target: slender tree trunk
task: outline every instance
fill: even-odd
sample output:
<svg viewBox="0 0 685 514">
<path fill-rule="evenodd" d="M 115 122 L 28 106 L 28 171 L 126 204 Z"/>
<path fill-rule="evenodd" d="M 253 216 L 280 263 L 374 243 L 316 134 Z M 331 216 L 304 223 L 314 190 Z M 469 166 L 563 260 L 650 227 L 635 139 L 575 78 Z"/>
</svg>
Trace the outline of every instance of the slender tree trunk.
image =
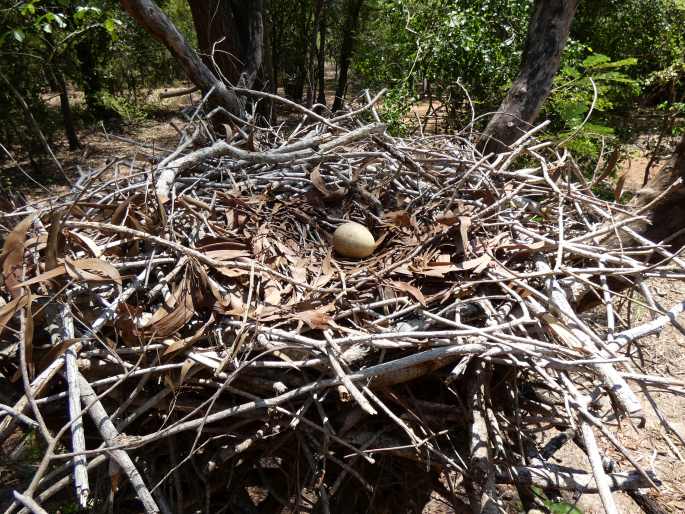
<svg viewBox="0 0 685 514">
<path fill-rule="evenodd" d="M 317 59 L 317 67 L 318 93 L 316 102 L 322 105 L 326 105 L 325 86 L 325 46 L 327 26 L 326 2 L 324 1 L 324 5 L 319 27 L 319 43 Z"/>
<path fill-rule="evenodd" d="M 61 70 L 53 71 L 52 69 L 48 69 L 46 74 L 51 88 L 59 93 L 60 101 L 60 109 L 62 116 L 65 132 L 70 150 L 78 149 L 80 146 L 74 123 L 67 90 L 66 83 L 64 76 Z"/>
<path fill-rule="evenodd" d="M 251 88 L 257 83 L 260 88 L 262 81 L 263 43 L 264 33 L 262 0 L 188 0 L 198 40 L 198 44 L 202 59 L 206 66 L 230 84 Z"/>
<path fill-rule="evenodd" d="M 364 0 L 348 0 L 346 17 L 343 29 L 343 38 L 341 46 L 340 60 L 339 63 L 340 68 L 334 101 L 332 109 L 334 112 L 343 108 L 343 101 L 347 88 L 348 74 L 352 53 L 354 49 L 356 32 L 359 20 L 359 14 Z"/>
<path fill-rule="evenodd" d="M 98 119 L 110 116 L 113 114 L 104 104 L 102 98 L 103 87 L 101 74 L 98 68 L 97 55 L 97 50 L 102 48 L 101 35 L 97 30 L 91 33 L 87 38 L 79 42 L 76 46 L 76 53 L 78 58 L 82 85 L 84 93 L 87 110 L 90 115 Z"/>
<path fill-rule="evenodd" d="M 308 65 L 307 74 L 308 82 L 307 86 L 306 105 L 307 107 L 311 107 L 316 93 L 317 79 L 317 75 L 315 67 L 315 60 L 318 55 L 317 46 L 317 42 L 320 30 L 322 15 L 322 11 L 324 4 L 324 0 L 316 0 L 314 14 L 313 24 L 311 34 L 311 38 L 310 47 L 308 53 Z"/>
<path fill-rule="evenodd" d="M 156 39 L 165 45 L 183 68 L 189 79 L 205 93 L 213 90 L 210 100 L 212 104 L 221 106 L 236 115 L 242 115 L 242 107 L 235 93 L 214 75 L 210 69 L 205 65 L 171 21 L 152 0 L 121 0 L 122 7 L 147 31 Z"/>
<path fill-rule="evenodd" d="M 578 0 L 535 0 L 533 7 L 519 74 L 498 110 L 485 129 L 485 152 L 501 152 L 528 130 L 536 119 L 543 103 L 550 93 L 553 80 L 559 69 L 561 54 L 564 48 L 569 34 L 571 23 L 577 7 Z"/>
</svg>

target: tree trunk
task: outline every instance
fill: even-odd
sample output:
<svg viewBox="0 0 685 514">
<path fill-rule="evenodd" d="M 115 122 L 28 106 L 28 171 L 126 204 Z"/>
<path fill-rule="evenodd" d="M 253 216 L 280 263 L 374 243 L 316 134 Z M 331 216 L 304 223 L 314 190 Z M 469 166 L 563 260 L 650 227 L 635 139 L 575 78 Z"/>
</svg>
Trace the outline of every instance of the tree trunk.
<svg viewBox="0 0 685 514">
<path fill-rule="evenodd" d="M 317 46 L 317 42 L 319 34 L 322 17 L 322 13 L 324 5 L 324 0 L 316 0 L 314 14 L 313 25 L 311 33 L 311 41 L 308 56 L 308 67 L 307 72 L 308 80 L 306 100 L 306 106 L 310 108 L 316 95 L 317 78 L 318 76 L 315 66 L 315 59 L 318 55 Z"/>
<path fill-rule="evenodd" d="M 319 26 L 319 43 L 317 61 L 317 67 L 318 93 L 316 103 L 326 106 L 325 85 L 325 46 L 327 26 L 327 14 L 324 6 Z"/>
<path fill-rule="evenodd" d="M 103 48 L 102 41 L 102 35 L 98 29 L 90 32 L 88 36 L 76 44 L 76 54 L 78 58 L 81 78 L 81 85 L 83 89 L 87 111 L 90 115 L 97 119 L 101 119 L 107 117 L 112 116 L 113 112 L 104 105 L 102 98 L 103 89 L 101 73 L 98 68 L 97 52 Z"/>
<path fill-rule="evenodd" d="M 535 0 L 530 21 L 519 74 L 494 117 L 489 122 L 484 133 L 485 138 L 484 153 L 505 151 L 507 147 L 529 129 L 537 117 L 543 103 L 550 93 L 553 80 L 559 69 L 561 54 L 564 48 L 569 34 L 571 23 L 577 7 L 578 0 Z"/>
<path fill-rule="evenodd" d="M 80 147 L 69 102 L 68 93 L 64 76 L 61 70 L 53 71 L 52 69 L 48 69 L 46 74 L 51 88 L 59 93 L 60 101 L 60 109 L 62 116 L 65 132 L 70 150 L 74 150 Z"/>
<path fill-rule="evenodd" d="M 153 0 L 121 0 L 122 7 L 147 31 L 156 39 L 165 45 L 183 68 L 189 79 L 205 93 L 214 89 L 209 101 L 214 105 L 219 105 L 238 116 L 242 115 L 242 107 L 235 93 L 227 88 L 225 84 L 216 77 L 197 55 L 174 25 Z"/>
<path fill-rule="evenodd" d="M 236 0 L 188 0 L 198 40 L 199 49 L 204 63 L 208 68 L 212 69 L 230 84 L 248 88 L 261 87 L 263 80 L 262 70 L 264 33 L 263 14 L 263 0 L 240 1 Z"/>
<path fill-rule="evenodd" d="M 347 87 L 348 74 L 352 52 L 354 51 L 355 37 L 358 24 L 360 11 L 364 0 L 348 0 L 347 5 L 347 12 L 343 30 L 343 38 L 341 46 L 340 60 L 339 62 L 340 70 L 336 89 L 335 98 L 332 109 L 334 112 L 343 108 L 343 101 Z"/>
</svg>

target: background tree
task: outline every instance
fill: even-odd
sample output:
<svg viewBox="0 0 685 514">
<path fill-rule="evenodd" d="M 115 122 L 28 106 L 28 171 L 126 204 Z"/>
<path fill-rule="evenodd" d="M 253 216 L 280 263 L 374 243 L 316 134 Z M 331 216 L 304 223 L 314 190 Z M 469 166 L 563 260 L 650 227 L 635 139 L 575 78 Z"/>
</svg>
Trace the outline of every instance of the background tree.
<svg viewBox="0 0 685 514">
<path fill-rule="evenodd" d="M 263 14 L 264 8 L 262 0 L 237 1 L 225 0 L 203 1 L 199 0 L 188 0 L 191 10 L 198 43 L 198 47 L 202 60 L 209 69 L 214 71 L 231 84 L 249 88 L 255 86 L 259 88 L 264 81 L 263 58 L 264 34 Z"/>
<path fill-rule="evenodd" d="M 486 139 L 485 152 L 500 151 L 517 139 L 530 128 L 540 112 L 543 103 L 549 95 L 554 78 L 559 70 L 562 52 L 566 44 L 577 5 L 577 0 L 536 0 L 533 7 L 519 73 L 497 113 L 492 117 L 485 130 Z"/>
</svg>

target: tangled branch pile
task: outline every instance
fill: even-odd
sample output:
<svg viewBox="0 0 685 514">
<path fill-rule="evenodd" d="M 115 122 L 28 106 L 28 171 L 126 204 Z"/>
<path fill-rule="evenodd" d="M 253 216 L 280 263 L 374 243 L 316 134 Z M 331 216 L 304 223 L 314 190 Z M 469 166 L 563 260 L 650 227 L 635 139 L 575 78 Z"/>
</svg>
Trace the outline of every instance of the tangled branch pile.
<svg viewBox="0 0 685 514">
<path fill-rule="evenodd" d="M 667 314 L 639 327 L 623 327 L 614 305 L 630 299 L 608 287 L 616 276 L 632 279 L 656 312 L 645 277 L 683 277 L 682 262 L 661 246 L 636 238 L 634 247 L 612 248 L 608 238 L 641 217 L 625 213 L 621 205 L 597 199 L 567 154 L 534 139 L 534 129 L 505 153 L 489 159 L 479 154 L 469 134 L 396 139 L 387 135 L 371 103 L 356 111 L 328 120 L 303 109 L 299 124 L 262 129 L 249 125 L 227 127 L 226 137 L 199 148 L 199 134 L 213 138 L 203 118 L 190 119 L 178 149 L 156 165 L 120 160 L 81 179 L 71 193 L 3 215 L 11 231 L 4 242 L 1 371 L 14 390 L 13 407 L 2 406 L 0 437 L 4 441 L 20 427 L 34 428 L 44 443 L 38 470 L 7 512 L 48 502 L 55 494 L 67 494 L 75 483 L 78 502 L 104 501 L 111 486 L 119 511 L 208 512 L 391 512 L 419 510 L 435 489 L 460 511 L 467 504 L 483 512 L 495 512 L 502 503 L 500 484 L 515 484 L 523 499 L 533 485 L 549 491 L 600 492 L 607 511 L 615 512 L 611 490 L 636 490 L 659 482 L 612 434 L 616 418 L 644 416 L 635 387 L 684 391 L 676 380 L 637 373 L 626 355 L 638 338 L 657 331 L 669 321 Z M 349 219 L 367 226 L 376 238 L 377 247 L 368 259 L 347 259 L 332 251 L 331 236 L 336 227 Z M 587 470 L 565 468 L 547 461 L 565 441 L 574 438 L 588 452 Z M 574 311 L 573 293 L 594 291 L 605 303 L 606 318 L 598 323 Z M 598 435 L 623 453 L 632 468 L 608 472 L 598 452 Z M 645 254 L 666 256 L 658 264 L 643 265 Z M 95 476 L 106 461 L 110 472 Z"/>
</svg>

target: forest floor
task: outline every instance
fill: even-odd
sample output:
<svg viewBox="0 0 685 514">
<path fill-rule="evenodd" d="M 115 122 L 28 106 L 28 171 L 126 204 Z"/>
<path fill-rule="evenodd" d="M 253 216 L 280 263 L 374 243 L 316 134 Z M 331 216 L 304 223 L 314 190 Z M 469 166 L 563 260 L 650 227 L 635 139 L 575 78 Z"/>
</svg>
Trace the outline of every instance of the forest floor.
<svg viewBox="0 0 685 514">
<path fill-rule="evenodd" d="M 132 123 L 117 123 L 115 127 L 105 128 L 103 124 L 78 130 L 82 148 L 69 152 L 65 141 L 57 141 L 53 148 L 70 180 L 78 178 L 80 170 L 95 170 L 119 159 L 123 164 L 112 168 L 112 173 L 125 172 L 135 164 L 143 161 L 154 162 L 176 147 L 180 136 L 177 128 L 185 123 L 180 111 L 191 106 L 199 100 L 199 93 L 162 100 L 158 99 L 160 89 L 151 93 L 150 97 L 155 103 L 155 109 L 145 118 Z M 642 457 L 638 459 L 645 468 L 655 470 L 663 483 L 660 491 L 649 491 L 649 496 L 655 499 L 663 510 L 670 513 L 685 513 L 685 460 L 685 447 L 671 437 L 671 447 L 665 440 L 663 430 L 654 411 L 648 407 L 650 402 L 643 396 L 647 417 L 646 429 L 638 431 L 630 423 L 623 421 L 618 432 L 620 443 Z M 641 340 L 640 352 L 636 351 L 634 362 L 644 373 L 665 374 L 685 381 L 685 335 L 670 325 L 661 334 Z M 6 161 L 0 163 L 0 179 L 7 190 L 20 193 L 30 199 L 68 192 L 69 186 L 53 164 L 43 162 L 38 187 L 28 178 L 37 176 L 28 161 L 17 163 Z M 648 147 L 653 147 L 655 135 L 647 131 L 630 144 L 627 158 L 618 164 L 616 177 L 625 176 L 624 191 L 635 192 L 642 186 L 645 167 L 649 161 Z M 661 412 L 681 434 L 685 434 L 685 398 L 654 392 L 653 397 Z M 653 281 L 660 307 L 667 309 L 685 298 L 685 282 Z M 584 514 L 601 514 L 603 510 L 598 495 L 586 495 L 579 498 L 570 498 Z M 568 444 L 557 456 L 560 461 L 577 463 L 579 467 L 586 467 L 586 457 L 574 445 Z M 619 492 L 616 496 L 620 512 L 630 514 L 644 512 L 629 496 Z M 423 511 L 427 514 L 454 512 L 437 493 Z M 629 469 L 626 460 L 608 444 L 603 444 L 604 453 L 616 461 L 618 469 Z M 636 324 L 649 320 L 649 313 L 643 309 L 635 309 L 630 313 L 623 312 Z M 669 150 L 665 147 L 659 160 L 652 166 L 652 173 L 657 173 L 667 156 Z M 418 119 L 424 115 L 428 107 L 427 102 L 414 110 Z M 502 489 L 503 497 L 514 496 L 514 490 Z M 432 120 L 426 130 L 440 126 L 439 120 Z M 0 198 L 0 210 L 5 210 L 7 199 Z M 80 100 L 77 93 L 71 99 L 77 104 Z M 184 87 L 177 83 L 172 89 Z M 2 481 L 7 486 L 7 475 Z"/>
</svg>

